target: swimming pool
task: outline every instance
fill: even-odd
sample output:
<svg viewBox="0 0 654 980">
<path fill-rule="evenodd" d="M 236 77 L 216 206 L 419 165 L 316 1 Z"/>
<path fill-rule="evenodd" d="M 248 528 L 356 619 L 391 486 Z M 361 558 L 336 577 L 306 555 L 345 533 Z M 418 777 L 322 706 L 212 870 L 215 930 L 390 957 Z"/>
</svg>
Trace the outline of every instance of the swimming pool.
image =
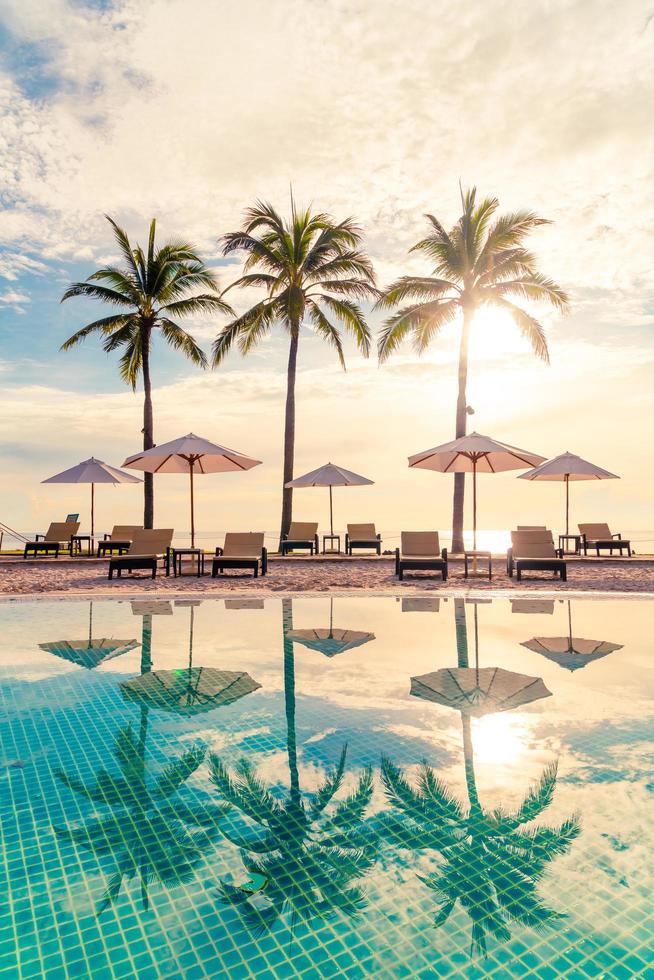
<svg viewBox="0 0 654 980">
<path fill-rule="evenodd" d="M 654 600 L 323 597 L 267 599 L 6 602 L 0 605 L 0 793 L 2 840 L 0 859 L 0 975 L 10 977 L 525 977 L 653 977 L 651 929 L 654 657 L 650 635 Z"/>
</svg>

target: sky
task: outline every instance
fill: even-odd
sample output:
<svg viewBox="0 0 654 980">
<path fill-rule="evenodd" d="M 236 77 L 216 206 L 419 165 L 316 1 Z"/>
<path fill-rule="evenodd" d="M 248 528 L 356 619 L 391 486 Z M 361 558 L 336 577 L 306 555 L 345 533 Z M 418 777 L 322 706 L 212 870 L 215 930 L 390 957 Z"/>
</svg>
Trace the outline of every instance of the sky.
<svg viewBox="0 0 654 980">
<path fill-rule="evenodd" d="M 112 215 L 139 241 L 155 215 L 160 236 L 191 239 L 225 287 L 239 275 L 239 257 L 221 258 L 219 236 L 239 226 L 244 208 L 260 197 L 288 211 L 290 184 L 297 201 L 359 222 L 381 286 L 402 274 L 432 271 L 408 249 L 426 232 L 425 212 L 435 213 L 448 227 L 459 217 L 459 183 L 499 197 L 502 209 L 530 208 L 553 221 L 530 240 L 542 270 L 570 291 L 572 312 L 566 317 L 540 310 L 548 332 L 552 365 L 539 363 L 511 326 L 496 317 L 480 317 L 473 331 L 468 402 L 475 409 L 469 427 L 550 458 L 569 449 L 620 475 L 620 480 L 578 485 L 572 489 L 572 521 L 603 521 L 644 543 L 653 529 L 651 440 L 654 306 L 654 137 L 650 121 L 654 84 L 654 3 L 625 0 L 619 11 L 607 0 L 512 3 L 496 0 L 459 5 L 413 0 L 400 5 L 389 0 L 245 0 L 238 4 L 165 0 L 84 3 L 61 0 L 0 0 L 0 521 L 31 534 L 75 509 L 87 514 L 87 488 L 40 485 L 41 480 L 92 455 L 117 465 L 140 448 L 143 400 L 118 378 L 116 362 L 94 339 L 66 355 L 58 350 L 65 338 L 102 312 L 82 299 L 59 303 L 65 287 L 116 256 L 104 213 Z M 347 347 L 348 372 L 307 328 L 301 337 L 297 386 L 296 476 L 330 460 L 375 480 L 373 487 L 335 491 L 336 524 L 374 520 L 392 547 L 399 528 L 447 528 L 451 518 L 451 477 L 408 470 L 406 457 L 454 436 L 458 328 L 455 322 L 421 358 L 406 346 L 382 366 Z M 264 464 L 245 474 L 208 476 L 198 486 L 196 524 L 209 535 L 228 529 L 279 529 L 286 339 L 280 330 L 245 360 L 235 351 L 219 370 L 203 373 L 159 345 L 153 361 L 155 440 L 162 443 L 190 430 L 260 459 Z M 511 474 L 480 478 L 479 524 L 488 529 L 540 522 L 562 531 L 563 487 L 519 481 Z M 95 527 L 138 522 L 142 512 L 139 487 L 98 490 Z M 157 479 L 155 524 L 188 529 L 187 482 L 182 476 Z M 294 516 L 328 522 L 326 489 L 295 492 Z M 207 349 L 225 320 L 217 316 L 184 324 Z M 383 318 L 373 311 L 369 323 L 376 332 Z"/>
</svg>

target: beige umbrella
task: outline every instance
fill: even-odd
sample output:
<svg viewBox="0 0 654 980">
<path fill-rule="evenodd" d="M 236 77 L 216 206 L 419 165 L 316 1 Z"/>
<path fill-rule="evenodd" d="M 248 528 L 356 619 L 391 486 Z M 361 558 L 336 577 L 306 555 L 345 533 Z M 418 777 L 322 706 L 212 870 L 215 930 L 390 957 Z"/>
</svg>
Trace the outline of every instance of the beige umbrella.
<svg viewBox="0 0 654 980">
<path fill-rule="evenodd" d="M 612 479 L 618 479 L 618 476 L 576 455 L 566 451 L 565 453 L 545 462 L 526 473 L 520 474 L 519 479 L 565 482 L 566 490 L 566 536 L 569 532 L 569 481 L 582 481 Z"/>
<path fill-rule="evenodd" d="M 474 605 L 475 667 L 443 668 L 430 673 L 411 678 L 411 695 L 459 710 L 464 715 L 482 716 L 486 714 L 510 710 L 552 695 L 542 679 L 496 667 L 479 668 L 478 605 Z M 462 645 L 459 662 L 468 662 L 464 607 L 462 603 L 459 608 L 463 615 L 462 629 L 457 622 L 457 646 Z"/>
<path fill-rule="evenodd" d="M 195 547 L 194 494 L 194 473 L 202 474 L 249 470 L 262 462 L 216 444 L 190 433 L 185 436 L 134 455 L 127 458 L 123 465 L 132 468 L 151 473 L 189 473 L 190 481 L 191 547 Z"/>
<path fill-rule="evenodd" d="M 473 550 L 477 549 L 476 533 L 477 525 L 477 500 L 476 481 L 477 473 L 494 473 L 521 468 L 532 467 L 544 461 L 544 457 L 498 441 L 486 436 L 474 432 L 455 440 L 409 457 L 409 468 L 423 468 L 445 473 L 464 472 L 473 472 Z"/>
<path fill-rule="evenodd" d="M 582 638 L 573 636 L 571 609 L 571 603 L 568 599 L 568 635 L 556 637 L 535 637 L 520 644 L 528 649 L 544 656 L 561 666 L 573 671 L 581 668 L 593 661 L 621 649 L 623 645 L 607 641 Z"/>
<path fill-rule="evenodd" d="M 94 536 L 94 490 L 95 484 L 110 484 L 115 485 L 141 483 L 139 479 L 131 474 L 126 473 L 97 459 L 91 457 L 73 467 L 42 481 L 43 484 L 57 483 L 76 484 L 91 484 L 91 540 Z"/>
<path fill-rule="evenodd" d="M 333 536 L 333 513 L 332 486 L 353 486 L 372 485 L 373 481 L 330 462 L 304 475 L 285 484 L 285 488 L 324 487 L 329 487 L 330 515 L 330 532 Z"/>
<path fill-rule="evenodd" d="M 330 621 L 329 628 L 305 629 L 290 630 L 285 634 L 288 638 L 300 643 L 306 647 L 317 651 L 328 657 L 332 657 L 360 646 L 375 639 L 375 633 L 333 627 L 333 597 L 330 597 Z"/>
</svg>

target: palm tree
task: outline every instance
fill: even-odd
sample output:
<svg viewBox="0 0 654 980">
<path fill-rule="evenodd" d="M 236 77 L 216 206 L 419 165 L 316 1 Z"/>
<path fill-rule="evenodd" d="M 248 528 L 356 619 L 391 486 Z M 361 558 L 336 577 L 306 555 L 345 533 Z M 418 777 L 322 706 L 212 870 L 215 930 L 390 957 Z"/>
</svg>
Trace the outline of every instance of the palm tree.
<svg viewBox="0 0 654 980">
<path fill-rule="evenodd" d="M 304 323 L 333 347 L 343 368 L 345 363 L 340 326 L 353 336 L 359 349 L 368 356 L 370 344 L 370 332 L 358 301 L 377 297 L 372 263 L 361 248 L 361 231 L 350 218 L 336 224 L 328 214 L 296 209 L 293 201 L 290 220 L 284 220 L 271 204 L 258 202 L 246 211 L 242 229 L 222 236 L 223 255 L 243 251 L 247 256 L 242 275 L 227 289 L 261 287 L 266 291 L 266 296 L 222 329 L 213 345 L 213 365 L 219 366 L 236 340 L 243 355 L 249 353 L 277 323 L 284 328 L 289 336 L 284 441 L 283 495 L 280 540 L 288 532 L 292 517 L 292 489 L 285 486 L 293 477 L 295 433 L 295 390 L 298 349 L 301 328 Z"/>
<path fill-rule="evenodd" d="M 408 301 L 410 305 L 403 306 L 387 319 L 379 336 L 378 349 L 380 361 L 385 361 L 407 336 L 411 334 L 415 351 L 422 353 L 448 322 L 460 317 L 462 324 L 459 351 L 455 439 L 466 434 L 467 412 L 467 386 L 470 333 L 476 311 L 485 306 L 491 306 L 507 312 L 540 359 L 549 363 L 547 338 L 542 324 L 514 300 L 546 303 L 563 312 L 568 308 L 568 296 L 558 285 L 536 269 L 536 258 L 524 245 L 525 237 L 536 228 L 549 222 L 530 211 L 517 211 L 493 217 L 499 206 L 498 198 L 488 197 L 477 203 L 476 187 L 461 193 L 463 213 L 449 233 L 435 216 L 426 215 L 431 227 L 428 235 L 410 249 L 425 255 L 434 264 L 431 276 L 403 276 L 391 285 L 377 303 L 380 308 L 392 309 Z M 454 476 L 453 514 L 453 551 L 462 551 L 465 474 L 457 472 Z"/>
<path fill-rule="evenodd" d="M 141 706 L 138 736 L 130 724 L 120 729 L 115 737 L 113 753 L 118 770 L 117 776 L 102 768 L 97 772 L 93 782 L 88 784 L 61 769 L 55 770 L 55 776 L 65 786 L 97 807 L 106 808 L 104 816 L 91 816 L 76 827 L 54 827 L 56 834 L 61 839 L 83 847 L 109 866 L 109 876 L 105 892 L 96 909 L 99 915 L 118 898 L 124 880 L 139 879 L 143 909 L 149 908 L 148 886 L 153 880 L 168 888 L 190 881 L 199 865 L 219 834 L 218 823 L 225 814 L 226 807 L 190 803 L 176 798 L 176 794 L 204 760 L 205 747 L 192 746 L 153 777 L 149 776 L 146 761 L 146 749 L 149 708 Z M 141 674 L 151 671 L 152 615 L 147 613 L 143 615 L 142 632 Z"/>
<path fill-rule="evenodd" d="M 61 302 L 75 296 L 89 297 L 118 308 L 119 312 L 89 323 L 66 340 L 60 349 L 69 350 L 94 332 L 104 336 L 103 349 L 107 352 L 121 350 L 120 375 L 135 390 L 139 375 L 143 377 L 144 399 L 143 424 L 143 448 L 147 450 L 154 445 L 150 360 L 153 335 L 156 330 L 170 346 L 180 351 L 196 365 L 206 368 L 206 356 L 192 336 L 175 321 L 179 318 L 218 310 L 231 315 L 231 308 L 216 294 L 217 281 L 199 257 L 194 246 L 181 240 L 172 240 L 159 247 L 155 245 L 156 220 L 150 222 L 147 253 L 139 245 L 133 247 L 125 231 L 111 218 L 107 217 L 124 264 L 120 266 L 108 266 L 98 269 L 83 282 L 73 283 L 64 293 Z M 153 527 L 154 509 L 153 475 L 146 473 L 144 477 L 144 527 Z M 198 287 L 209 292 L 193 293 Z"/>
<path fill-rule="evenodd" d="M 223 835 L 239 848 L 245 869 L 264 883 L 265 904 L 254 903 L 245 888 L 221 882 L 222 898 L 240 911 L 246 924 L 256 932 L 270 930 L 286 912 L 290 913 L 292 931 L 298 921 L 330 918 L 338 912 L 353 916 L 366 905 L 365 895 L 356 883 L 374 864 L 377 852 L 377 835 L 364 825 L 364 815 L 372 795 L 372 771 L 365 769 L 351 792 L 334 805 L 345 775 L 347 746 L 343 748 L 338 764 L 325 774 L 318 789 L 313 794 L 303 794 L 300 785 L 296 743 L 293 641 L 286 635 L 292 627 L 292 599 L 283 599 L 285 706 L 287 729 L 287 752 L 290 786 L 283 795 L 263 783 L 246 759 L 230 770 L 215 753 L 209 759 L 210 775 L 222 802 L 243 816 L 249 832 L 243 837 L 221 826 Z"/>
<path fill-rule="evenodd" d="M 167 888 L 189 882 L 218 835 L 218 822 L 225 812 L 225 808 L 190 803 L 173 797 L 202 763 L 205 753 L 203 746 L 192 746 L 150 780 L 145 760 L 143 724 L 139 738 L 130 724 L 120 729 L 115 739 L 113 754 L 118 770 L 117 776 L 103 768 L 99 770 L 90 784 L 58 768 L 54 774 L 65 786 L 97 807 L 106 808 L 107 814 L 100 816 L 92 816 L 76 827 L 54 827 L 58 838 L 83 847 L 108 865 L 109 875 L 105 892 L 97 907 L 98 915 L 118 898 L 124 880 L 139 880 L 143 909 L 149 908 L 148 885 L 155 880 Z"/>
<path fill-rule="evenodd" d="M 500 941 L 509 941 L 511 934 L 508 926 L 513 922 L 537 928 L 561 919 L 564 915 L 547 906 L 538 895 L 537 886 L 549 863 L 558 855 L 566 853 L 580 832 L 580 820 L 575 814 L 554 828 L 533 823 L 552 803 L 557 777 L 557 763 L 546 767 L 537 783 L 531 787 L 520 805 L 511 811 L 500 808 L 486 810 L 481 804 L 476 783 L 470 715 L 461 712 L 467 804 L 460 802 L 426 762 L 420 767 L 416 785 L 411 785 L 399 768 L 386 758 L 382 760 L 381 774 L 387 797 L 395 812 L 385 816 L 384 829 L 387 836 L 402 848 L 418 851 L 429 850 L 437 853 L 441 860 L 437 870 L 420 878 L 436 895 L 439 907 L 434 920 L 436 927 L 444 925 L 458 902 L 472 921 L 472 949 L 486 956 L 488 933 Z M 467 630 L 463 600 L 457 600 L 455 618 L 459 667 L 468 668 Z"/>
</svg>

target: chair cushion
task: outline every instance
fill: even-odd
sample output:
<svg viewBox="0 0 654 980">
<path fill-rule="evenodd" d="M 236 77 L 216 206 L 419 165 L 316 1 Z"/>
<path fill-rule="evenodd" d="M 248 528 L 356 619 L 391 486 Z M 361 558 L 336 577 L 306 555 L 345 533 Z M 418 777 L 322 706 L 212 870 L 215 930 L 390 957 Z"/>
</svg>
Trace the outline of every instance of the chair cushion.
<svg viewBox="0 0 654 980">
<path fill-rule="evenodd" d="M 262 550 L 264 546 L 264 533 L 254 532 L 228 532 L 225 536 L 223 555 L 224 558 L 250 558 L 254 560 L 261 558 Z"/>
<path fill-rule="evenodd" d="M 314 538 L 318 528 L 318 522 L 292 522 L 288 534 L 288 540 L 310 540 Z"/>
<path fill-rule="evenodd" d="M 610 539 L 612 535 L 607 523 L 589 523 L 587 524 L 579 524 L 578 527 L 581 534 L 585 535 L 587 540 L 601 540 Z"/>
<path fill-rule="evenodd" d="M 439 535 L 437 531 L 416 531 L 404 532 L 401 532 L 401 556 L 408 558 L 441 558 L 440 552 Z"/>
<path fill-rule="evenodd" d="M 372 524 L 348 524 L 347 527 L 348 534 L 351 539 L 358 540 L 376 540 L 376 532 L 375 525 L 371 523 Z"/>
</svg>

